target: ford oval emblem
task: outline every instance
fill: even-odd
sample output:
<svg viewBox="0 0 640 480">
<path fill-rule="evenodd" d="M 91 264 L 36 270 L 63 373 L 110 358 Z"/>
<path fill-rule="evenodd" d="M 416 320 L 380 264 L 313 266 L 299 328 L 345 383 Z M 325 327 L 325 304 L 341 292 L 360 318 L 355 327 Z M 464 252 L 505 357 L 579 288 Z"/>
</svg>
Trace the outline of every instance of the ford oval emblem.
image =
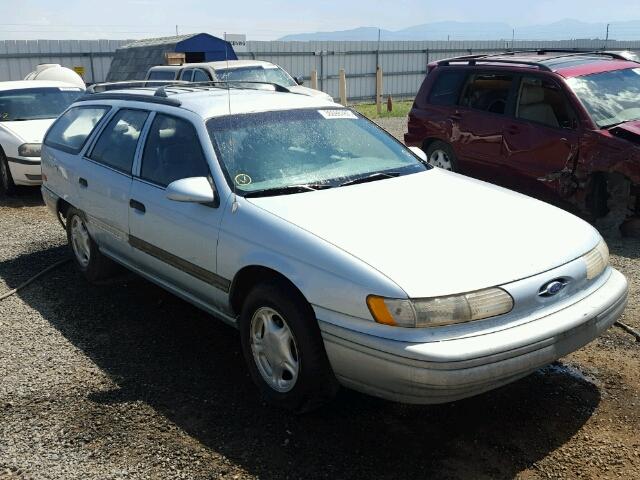
<svg viewBox="0 0 640 480">
<path fill-rule="evenodd" d="M 568 282 L 563 279 L 555 279 L 546 283 L 540 288 L 539 292 L 539 296 L 546 297 L 554 296 L 555 295 L 565 288 Z"/>
</svg>

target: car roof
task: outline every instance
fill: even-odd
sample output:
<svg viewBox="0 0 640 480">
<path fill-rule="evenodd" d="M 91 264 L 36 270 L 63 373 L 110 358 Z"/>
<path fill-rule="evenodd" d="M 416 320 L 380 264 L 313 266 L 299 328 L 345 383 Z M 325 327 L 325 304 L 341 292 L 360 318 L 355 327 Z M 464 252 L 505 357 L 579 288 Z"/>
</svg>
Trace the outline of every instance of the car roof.
<svg viewBox="0 0 640 480">
<path fill-rule="evenodd" d="M 76 88 L 82 91 L 81 87 L 67 83 L 58 81 L 40 80 L 22 80 L 20 81 L 10 81 L 0 82 L 0 91 L 5 91 L 22 89 L 35 88 Z"/>
<path fill-rule="evenodd" d="M 80 102 L 100 102 L 106 100 L 119 100 L 137 102 L 146 102 L 150 104 L 165 103 L 194 112 L 205 119 L 233 114 L 241 114 L 294 109 L 331 107 L 336 108 L 345 108 L 320 97 L 270 90 L 235 88 L 227 89 L 223 87 L 190 86 L 181 86 L 167 86 L 160 89 L 152 88 L 138 88 L 122 90 L 111 90 L 107 92 L 84 95 Z M 163 92 L 162 97 L 158 95 L 159 90 Z"/>
<path fill-rule="evenodd" d="M 544 51 L 531 51 L 529 52 L 507 52 L 503 54 L 489 55 L 477 55 L 448 59 L 437 63 L 441 65 L 460 62 L 475 66 L 479 65 L 514 69 L 519 68 L 539 68 L 546 71 L 551 71 L 567 78 L 630 68 L 640 68 L 640 64 L 617 56 L 615 53 L 605 52 L 578 52 L 566 51 L 562 52 Z"/>
</svg>

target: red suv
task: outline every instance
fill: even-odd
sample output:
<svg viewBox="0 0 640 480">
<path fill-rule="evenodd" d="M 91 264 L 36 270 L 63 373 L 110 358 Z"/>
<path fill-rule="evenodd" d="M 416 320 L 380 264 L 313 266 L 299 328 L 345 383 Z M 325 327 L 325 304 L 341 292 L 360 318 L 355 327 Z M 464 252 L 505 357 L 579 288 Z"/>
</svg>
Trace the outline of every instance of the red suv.
<svg viewBox="0 0 640 480">
<path fill-rule="evenodd" d="M 410 113 L 405 141 L 406 145 L 422 147 L 432 164 L 507 187 L 562 206 L 593 220 L 600 219 L 604 228 L 618 226 L 640 210 L 640 145 L 640 64 L 611 53 L 597 52 L 585 53 L 548 50 L 462 57 L 440 61 L 429 65 L 429 72 L 420 89 Z"/>
</svg>

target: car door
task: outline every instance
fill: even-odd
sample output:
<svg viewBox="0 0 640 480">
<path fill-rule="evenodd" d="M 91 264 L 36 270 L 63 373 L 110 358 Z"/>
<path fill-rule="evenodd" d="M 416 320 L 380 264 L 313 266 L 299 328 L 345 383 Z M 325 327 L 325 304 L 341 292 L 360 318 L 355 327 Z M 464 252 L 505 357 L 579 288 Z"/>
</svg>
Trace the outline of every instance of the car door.
<svg viewBox="0 0 640 480">
<path fill-rule="evenodd" d="M 151 123 L 131 190 L 129 211 L 130 241 L 136 263 L 160 280 L 209 305 L 225 306 L 230 282 L 216 274 L 216 251 L 222 211 L 216 204 L 204 204 L 180 202 L 167 199 L 165 189 L 170 183 L 178 179 L 203 176 L 211 179 L 210 171 L 200 140 L 208 141 L 203 125 L 201 136 L 191 120 L 183 117 L 157 112 Z"/>
<path fill-rule="evenodd" d="M 507 181 L 505 186 L 547 201 L 559 200 L 571 194 L 571 183 L 560 177 L 571 175 L 577 158 L 580 138 L 577 116 L 561 86 L 553 79 L 544 75 L 525 75 L 520 79 L 514 116 L 505 123 L 503 149 L 501 157 L 503 176 Z"/>
<path fill-rule="evenodd" d="M 80 207 L 87 217 L 87 225 L 92 236 L 101 247 L 118 256 L 127 256 L 130 249 L 127 241 L 128 227 L 128 208 L 132 168 L 138 145 L 138 141 L 149 112 L 144 110 L 122 108 L 113 114 L 90 147 L 82 160 L 78 162 L 77 179 L 80 201 Z"/>
<path fill-rule="evenodd" d="M 460 171 L 471 176 L 489 181 L 495 182 L 499 174 L 498 167 L 502 151 L 503 133 L 508 118 L 509 108 L 512 103 L 514 79 L 515 75 L 509 72 L 500 72 L 482 71 L 470 75 L 463 90 L 458 107 L 451 115 L 452 123 L 452 143 L 457 154 Z"/>
</svg>

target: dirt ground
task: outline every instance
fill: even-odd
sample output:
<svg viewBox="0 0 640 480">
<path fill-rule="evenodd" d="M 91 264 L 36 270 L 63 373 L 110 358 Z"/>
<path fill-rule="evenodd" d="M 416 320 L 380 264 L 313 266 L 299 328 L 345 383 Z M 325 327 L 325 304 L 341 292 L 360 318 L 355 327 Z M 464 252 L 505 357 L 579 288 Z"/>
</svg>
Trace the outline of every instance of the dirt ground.
<svg viewBox="0 0 640 480">
<path fill-rule="evenodd" d="M 88 284 L 68 263 L 11 297 L 0 302 L 0 479 L 254 479 L 330 479 L 381 478 L 389 479 L 590 478 L 640 478 L 640 343 L 615 326 L 587 347 L 520 381 L 477 397 L 441 406 L 407 406 L 376 399 L 343 389 L 334 401 L 318 411 L 302 416 L 290 416 L 262 404 L 244 366 L 236 331 L 135 275 L 126 275 L 101 287 Z M 23 190 L 15 200 L 0 200 L 0 294 L 68 254 L 62 229 L 42 204 L 37 190 Z M 630 279 L 629 306 L 622 321 L 640 329 L 640 240 L 609 240 L 613 263 Z"/>
</svg>

